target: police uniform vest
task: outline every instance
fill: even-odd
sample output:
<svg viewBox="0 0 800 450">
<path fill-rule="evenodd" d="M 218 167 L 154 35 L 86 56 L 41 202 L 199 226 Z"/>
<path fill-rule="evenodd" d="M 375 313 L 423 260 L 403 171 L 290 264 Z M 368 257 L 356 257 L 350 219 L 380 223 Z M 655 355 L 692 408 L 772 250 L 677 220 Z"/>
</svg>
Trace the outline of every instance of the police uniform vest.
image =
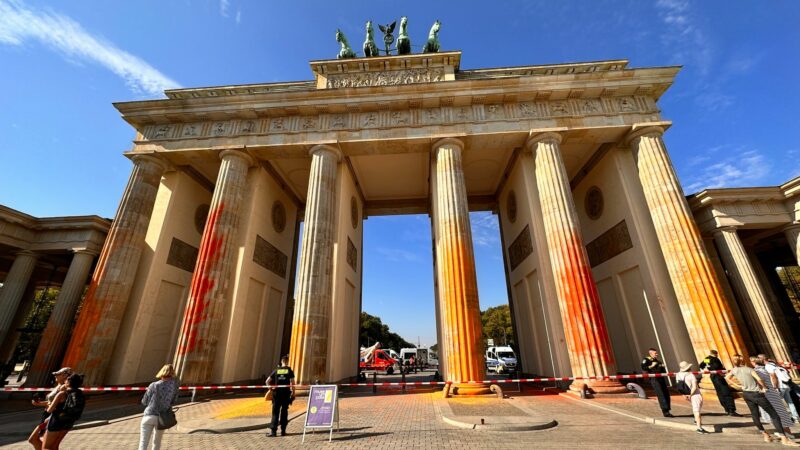
<svg viewBox="0 0 800 450">
<path fill-rule="evenodd" d="M 712 371 L 720 370 L 724 370 L 725 368 L 720 359 L 716 357 L 709 355 L 700 363 L 699 368 L 702 370 L 714 370 Z"/>
<path fill-rule="evenodd" d="M 666 369 L 662 362 L 657 359 L 650 356 L 646 356 L 642 362 L 641 366 L 643 371 L 650 374 L 666 373 Z"/>
</svg>

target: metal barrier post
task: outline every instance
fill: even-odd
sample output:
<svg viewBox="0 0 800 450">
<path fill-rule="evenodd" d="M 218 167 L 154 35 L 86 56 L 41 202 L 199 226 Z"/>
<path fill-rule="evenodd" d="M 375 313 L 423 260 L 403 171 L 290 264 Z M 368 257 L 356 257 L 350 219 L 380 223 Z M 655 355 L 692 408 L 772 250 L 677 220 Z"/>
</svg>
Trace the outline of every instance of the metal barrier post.
<svg viewBox="0 0 800 450">
<path fill-rule="evenodd" d="M 196 400 L 197 389 L 193 387 L 192 390 L 191 402 L 193 403 L 197 401 Z"/>
<path fill-rule="evenodd" d="M 373 394 L 376 394 L 377 392 L 377 371 L 373 372 Z"/>
<path fill-rule="evenodd" d="M 405 373 L 401 373 L 402 388 L 402 393 L 406 393 L 406 387 L 405 383 L 406 381 L 406 377 Z"/>
</svg>

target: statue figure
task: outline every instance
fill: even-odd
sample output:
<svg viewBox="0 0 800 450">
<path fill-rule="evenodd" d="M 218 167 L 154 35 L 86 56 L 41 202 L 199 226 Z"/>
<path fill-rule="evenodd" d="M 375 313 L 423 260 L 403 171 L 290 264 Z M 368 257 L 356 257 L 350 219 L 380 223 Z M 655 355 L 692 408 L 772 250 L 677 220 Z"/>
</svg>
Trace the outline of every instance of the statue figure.
<svg viewBox="0 0 800 450">
<path fill-rule="evenodd" d="M 346 38 L 341 30 L 337 29 L 336 35 L 336 39 L 341 45 L 340 51 L 337 56 L 337 59 L 341 59 L 352 58 L 356 57 L 355 53 L 351 48 Z"/>
<path fill-rule="evenodd" d="M 439 52 L 440 48 L 440 44 L 438 38 L 438 34 L 440 27 L 440 23 L 437 19 L 431 28 L 429 34 L 428 39 L 423 49 L 423 53 L 428 53 Z"/>
<path fill-rule="evenodd" d="M 383 40 L 385 45 L 385 50 L 387 57 L 390 53 L 390 49 L 389 51 L 390 46 L 394 41 L 394 36 L 391 34 L 395 28 L 396 22 L 392 22 L 391 24 L 384 26 L 379 24 L 379 28 L 384 34 Z"/>
<path fill-rule="evenodd" d="M 363 45 L 363 51 L 365 57 L 372 57 L 379 56 L 379 51 L 373 37 L 373 29 L 371 21 L 366 21 L 366 39 Z"/>
<path fill-rule="evenodd" d="M 409 37 L 407 33 L 407 17 L 401 17 L 400 28 L 399 34 L 396 47 L 398 55 L 411 54 L 411 42 Z"/>
</svg>

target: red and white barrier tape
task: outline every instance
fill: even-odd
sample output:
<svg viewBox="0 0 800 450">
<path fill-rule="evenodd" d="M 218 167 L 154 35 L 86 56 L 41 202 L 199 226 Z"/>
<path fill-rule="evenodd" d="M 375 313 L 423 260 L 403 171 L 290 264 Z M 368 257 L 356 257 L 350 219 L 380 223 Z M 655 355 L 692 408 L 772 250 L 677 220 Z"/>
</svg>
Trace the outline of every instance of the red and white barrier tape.
<svg viewBox="0 0 800 450">
<path fill-rule="evenodd" d="M 450 384 L 483 384 L 544 382 L 585 380 L 589 381 L 598 380 L 629 380 L 659 378 L 675 376 L 677 372 L 654 374 L 634 374 L 603 376 L 579 377 L 548 377 L 505 379 L 474 381 L 427 381 L 340 383 L 339 387 L 365 387 L 420 386 L 430 386 Z M 178 389 L 183 391 L 212 390 L 269 389 L 270 385 L 205 385 L 203 386 L 182 386 Z M 126 391 L 145 391 L 148 387 L 140 386 L 121 386 L 117 387 L 87 387 L 81 388 L 87 392 Z M 0 392 L 49 392 L 51 388 L 3 387 Z M 712 374 L 725 374 L 728 370 L 719 370 L 717 371 L 706 371 L 690 372 L 695 375 Z M 293 385 L 298 388 L 307 388 L 311 385 Z M 796 369 L 800 365 L 793 365 Z"/>
</svg>

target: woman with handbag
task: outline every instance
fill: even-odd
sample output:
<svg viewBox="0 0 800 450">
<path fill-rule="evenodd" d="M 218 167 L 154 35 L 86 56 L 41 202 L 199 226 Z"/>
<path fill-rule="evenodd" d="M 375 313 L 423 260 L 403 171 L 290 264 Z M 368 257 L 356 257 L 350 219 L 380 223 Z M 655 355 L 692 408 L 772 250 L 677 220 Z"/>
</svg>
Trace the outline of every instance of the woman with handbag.
<svg viewBox="0 0 800 450">
<path fill-rule="evenodd" d="M 40 422 L 35 428 L 27 441 L 37 450 L 42 450 L 42 439 L 45 433 L 48 419 L 51 414 L 45 410 L 55 399 L 58 393 L 62 391 L 62 387 L 66 382 L 68 377 L 73 373 L 71 368 L 64 367 L 59 370 L 51 374 L 55 377 L 56 385 L 51 392 L 47 394 L 45 398 L 36 398 L 32 400 L 32 405 L 46 407 L 42 415 Z"/>
<path fill-rule="evenodd" d="M 152 450 L 159 450 L 164 429 L 170 428 L 176 424 L 174 413 L 172 407 L 178 396 L 179 384 L 175 376 L 175 369 L 171 363 L 163 366 L 156 376 L 158 380 L 149 385 L 141 403 L 146 407 L 142 418 L 139 450 L 147 450 L 152 437 Z"/>
</svg>

